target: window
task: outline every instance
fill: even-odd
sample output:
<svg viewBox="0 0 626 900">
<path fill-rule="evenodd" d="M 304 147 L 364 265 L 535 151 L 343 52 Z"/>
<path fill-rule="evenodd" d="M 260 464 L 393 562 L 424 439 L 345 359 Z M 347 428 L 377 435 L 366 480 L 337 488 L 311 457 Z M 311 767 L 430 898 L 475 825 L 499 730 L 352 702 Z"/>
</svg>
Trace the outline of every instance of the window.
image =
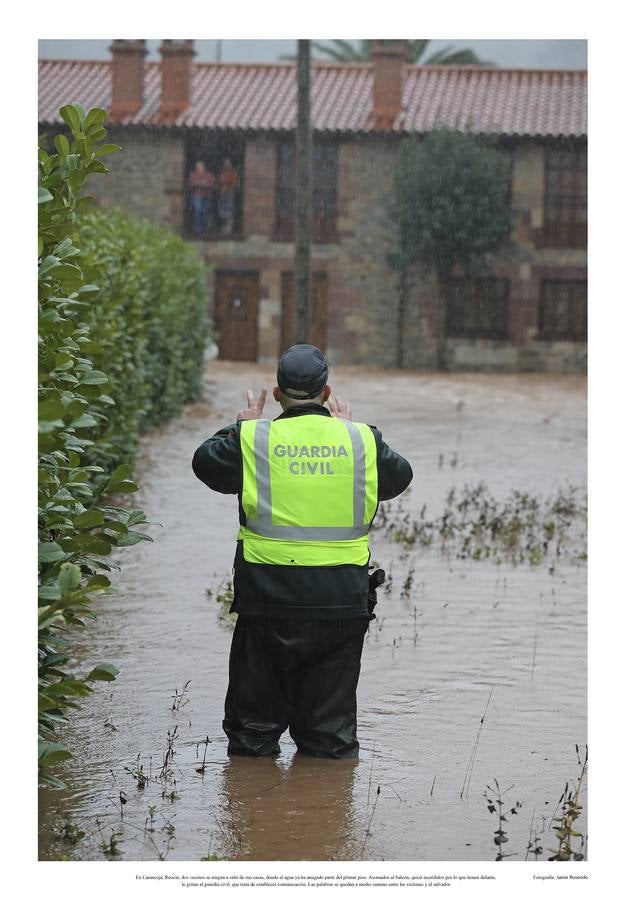
<svg viewBox="0 0 626 900">
<path fill-rule="evenodd" d="M 198 129 L 190 129 L 185 145 L 184 226 L 185 236 L 198 240 L 234 239 L 241 236 L 243 183 L 243 143 L 239 137 Z"/>
<path fill-rule="evenodd" d="M 337 172 L 338 145 L 325 141 L 313 143 L 312 162 L 313 185 L 312 212 L 312 233 L 314 242 L 329 243 L 336 240 Z M 295 146 L 293 141 L 283 141 L 278 146 L 277 203 L 276 239 L 286 241 L 293 241 L 295 236 L 295 197 L 296 193 L 295 172 Z"/>
<path fill-rule="evenodd" d="M 295 178 L 294 174 L 295 162 L 295 152 L 293 143 L 280 142 L 278 146 L 277 197 L 276 201 L 277 214 L 276 231 L 277 240 L 293 240 L 294 234 L 295 204 Z"/>
<path fill-rule="evenodd" d="M 545 150 L 545 197 L 544 246 L 585 247 L 587 240 L 587 148 L 566 144 L 547 146 Z"/>
<path fill-rule="evenodd" d="M 541 291 L 539 313 L 539 338 L 547 340 L 587 341 L 587 281 L 568 281 L 544 280 L 541 284 Z"/>
<path fill-rule="evenodd" d="M 509 279 L 487 278 L 452 279 L 449 286 L 447 310 L 447 336 L 455 338 L 484 338 L 496 340 L 506 339 L 508 335 L 508 311 Z"/>
</svg>

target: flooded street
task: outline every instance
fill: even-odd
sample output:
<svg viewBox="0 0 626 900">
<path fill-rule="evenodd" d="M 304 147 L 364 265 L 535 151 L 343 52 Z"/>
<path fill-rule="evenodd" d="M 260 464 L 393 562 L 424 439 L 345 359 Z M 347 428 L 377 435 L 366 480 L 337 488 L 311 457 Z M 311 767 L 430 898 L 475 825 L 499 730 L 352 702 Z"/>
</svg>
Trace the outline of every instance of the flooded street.
<svg viewBox="0 0 626 900">
<path fill-rule="evenodd" d="M 199 860 L 208 854 L 235 860 L 494 860 L 497 818 L 489 812 L 483 790 L 497 780 L 508 808 L 523 804 L 505 825 L 512 861 L 524 860 L 530 835 L 537 835 L 545 860 L 558 843 L 550 829 L 564 786 L 579 776 L 575 744 L 583 755 L 586 742 L 586 564 L 565 558 L 535 566 L 446 558 L 433 549 L 394 543 L 382 528 L 372 534 L 372 557 L 388 574 L 365 644 L 358 695 L 360 760 L 345 762 L 300 757 L 286 734 L 277 759 L 228 758 L 221 725 L 231 631 L 214 596 L 230 577 L 237 523 L 237 498 L 211 492 L 192 474 L 191 457 L 202 440 L 235 418 L 249 388 L 273 387 L 273 367 L 211 361 L 206 368 L 205 397 L 178 419 L 144 439 L 136 474 L 142 490 L 132 498 L 147 513 L 153 540 L 120 553 L 114 596 L 98 599 L 86 639 L 76 638 L 73 670 L 84 676 L 96 662 L 111 662 L 121 670 L 116 682 L 97 684 L 62 734 L 75 758 L 53 770 L 67 783 L 67 790 L 40 792 L 40 859 L 105 859 L 100 845 L 116 832 L 121 860 Z M 416 515 L 425 502 L 431 515 L 441 515 L 449 489 L 484 482 L 493 496 L 502 500 L 514 489 L 545 497 L 568 485 L 586 488 L 586 378 L 575 376 L 393 373 L 355 368 L 331 369 L 330 386 L 353 405 L 353 419 L 380 426 L 385 440 L 412 463 L 414 479 L 403 506 Z M 168 781 L 157 780 L 168 745 L 168 730 L 175 752 Z M 66 820 L 86 834 L 74 844 L 59 835 Z M 141 767 L 152 779 L 141 789 L 132 774 Z M 582 791 L 583 819 L 575 829 L 586 834 L 587 790 Z M 281 409 L 269 398 L 264 414 L 274 418 Z M 121 819 L 119 790 L 127 795 Z"/>
</svg>

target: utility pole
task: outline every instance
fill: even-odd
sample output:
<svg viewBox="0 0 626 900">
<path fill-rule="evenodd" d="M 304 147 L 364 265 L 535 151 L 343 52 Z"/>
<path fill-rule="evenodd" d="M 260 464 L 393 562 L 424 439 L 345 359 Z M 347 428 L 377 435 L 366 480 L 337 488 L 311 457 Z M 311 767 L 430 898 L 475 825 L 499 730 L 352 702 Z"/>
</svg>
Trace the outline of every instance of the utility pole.
<svg viewBox="0 0 626 900">
<path fill-rule="evenodd" d="M 297 60 L 298 103 L 296 140 L 296 237 L 294 271 L 295 311 L 295 342 L 308 344 L 310 328 L 310 284 L 311 212 L 312 200 L 311 160 L 312 154 L 310 111 L 310 40 L 299 40 Z"/>
</svg>

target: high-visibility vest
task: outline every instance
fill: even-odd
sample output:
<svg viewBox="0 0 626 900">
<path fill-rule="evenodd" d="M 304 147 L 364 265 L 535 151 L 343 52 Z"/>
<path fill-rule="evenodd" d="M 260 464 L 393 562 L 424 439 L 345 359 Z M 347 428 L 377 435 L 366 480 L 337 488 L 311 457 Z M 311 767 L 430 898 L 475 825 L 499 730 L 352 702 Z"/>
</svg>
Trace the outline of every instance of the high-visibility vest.
<svg viewBox="0 0 626 900">
<path fill-rule="evenodd" d="M 243 468 L 242 505 L 246 520 L 237 537 L 243 540 L 243 557 L 248 562 L 266 564 L 307 566 L 366 565 L 369 560 L 368 533 L 377 508 L 378 496 L 377 450 L 374 435 L 368 425 L 320 415 L 312 414 L 272 421 L 264 419 L 242 421 L 240 434 Z"/>
</svg>

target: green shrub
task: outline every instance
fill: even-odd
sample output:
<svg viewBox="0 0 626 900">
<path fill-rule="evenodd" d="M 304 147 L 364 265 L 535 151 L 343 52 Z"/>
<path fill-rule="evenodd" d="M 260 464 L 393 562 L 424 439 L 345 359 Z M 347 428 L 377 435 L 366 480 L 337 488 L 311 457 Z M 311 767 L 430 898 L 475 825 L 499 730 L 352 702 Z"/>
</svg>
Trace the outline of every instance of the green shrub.
<svg viewBox="0 0 626 900">
<path fill-rule="evenodd" d="M 81 251 L 88 279 L 100 285 L 100 292 L 89 308 L 87 319 L 91 334 L 99 348 L 92 353 L 95 364 L 106 368 L 109 379 L 109 392 L 116 404 L 95 434 L 95 443 L 89 453 L 90 461 L 110 470 L 121 457 L 132 460 L 136 450 L 138 435 L 180 413 L 184 404 L 197 399 L 201 388 L 202 360 L 208 337 L 206 290 L 207 273 L 195 247 L 184 242 L 168 229 L 129 217 L 118 211 L 90 213 L 81 224 Z"/>
<path fill-rule="evenodd" d="M 90 681 L 115 679 L 118 670 L 111 664 L 99 663 L 84 678 L 64 671 L 70 655 L 72 629 L 95 617 L 90 606 L 95 596 L 110 589 L 108 573 L 116 567 L 108 558 L 113 549 L 151 539 L 134 527 L 146 521 L 143 511 L 115 506 L 109 497 L 138 490 L 129 476 L 138 433 L 178 412 L 183 403 L 196 397 L 200 383 L 202 354 L 207 335 L 204 303 L 199 303 L 206 273 L 198 257 L 177 238 L 145 223 L 132 223 L 118 215 L 86 214 L 89 198 L 79 196 L 88 175 L 108 172 L 99 158 L 120 148 L 104 143 L 106 110 L 94 109 L 87 113 L 75 102 L 59 110 L 71 136 L 57 134 L 49 150 L 46 135 L 40 140 L 39 161 L 38 293 L 39 297 L 39 405 L 38 518 L 39 552 L 39 757 L 41 782 L 56 786 L 62 783 L 49 773 L 48 766 L 70 756 L 68 749 L 54 740 L 57 726 L 66 721 L 66 712 L 91 691 Z"/>
<path fill-rule="evenodd" d="M 85 617 L 93 617 L 90 607 L 94 595 L 109 588 L 109 578 L 101 573 L 112 568 L 105 560 L 114 546 L 122 546 L 149 538 L 132 530 L 132 526 L 146 520 L 143 513 L 101 504 L 105 493 L 136 491 L 136 485 L 128 479 L 130 467 L 122 464 L 107 479 L 100 468 L 86 464 L 86 454 L 93 443 L 89 434 L 103 426 L 112 400 L 105 392 L 108 382 L 106 374 L 93 366 L 91 355 L 97 348 L 83 317 L 99 288 L 87 282 L 81 266 L 78 244 L 79 214 L 87 201 L 78 197 L 88 174 L 107 172 L 99 158 L 120 148 L 103 143 L 105 110 L 95 109 L 86 114 L 79 104 L 70 104 L 59 111 L 71 131 L 71 141 L 62 134 L 54 138 L 55 153 L 48 152 L 46 137 L 41 139 L 38 157 L 39 169 L 38 289 L 39 303 L 39 446 L 38 485 L 39 585 L 38 596 L 39 753 L 40 781 L 57 786 L 61 783 L 46 770 L 49 765 L 71 756 L 66 747 L 53 741 L 55 729 L 78 698 L 91 692 L 90 680 L 114 680 L 118 670 L 106 663 L 96 667 L 84 678 L 70 676 L 63 670 L 69 659 L 69 625 L 83 625 Z M 94 486 L 94 477 L 100 476 L 100 486 Z"/>
</svg>

